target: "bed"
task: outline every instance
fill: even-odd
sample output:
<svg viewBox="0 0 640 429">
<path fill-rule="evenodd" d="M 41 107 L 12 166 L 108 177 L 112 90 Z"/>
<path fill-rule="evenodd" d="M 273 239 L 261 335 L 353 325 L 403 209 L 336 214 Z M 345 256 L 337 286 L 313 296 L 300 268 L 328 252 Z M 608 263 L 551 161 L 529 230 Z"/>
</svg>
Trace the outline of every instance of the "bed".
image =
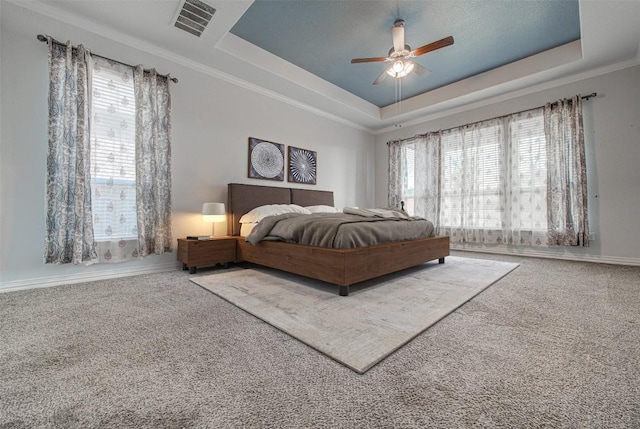
<svg viewBox="0 0 640 429">
<path fill-rule="evenodd" d="M 449 253 L 449 237 L 434 237 L 392 242 L 370 246 L 347 249 L 338 249 L 303 245 L 292 243 L 273 241 L 264 241 L 254 245 L 246 242 L 240 235 L 240 217 L 257 207 L 270 204 L 296 204 L 304 207 L 318 205 L 334 206 L 333 192 L 327 191 L 230 183 L 228 187 L 228 235 L 238 236 L 236 256 L 237 261 L 245 261 L 316 279 L 337 285 L 341 296 L 348 296 L 350 285 L 421 264 L 436 259 L 442 264 Z"/>
</svg>

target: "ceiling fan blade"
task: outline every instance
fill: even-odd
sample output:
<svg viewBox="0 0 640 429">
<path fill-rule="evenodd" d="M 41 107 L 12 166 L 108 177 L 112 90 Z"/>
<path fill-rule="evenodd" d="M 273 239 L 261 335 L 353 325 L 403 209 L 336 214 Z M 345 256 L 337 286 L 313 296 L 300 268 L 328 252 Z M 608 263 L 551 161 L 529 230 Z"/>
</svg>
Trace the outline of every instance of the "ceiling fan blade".
<svg viewBox="0 0 640 429">
<path fill-rule="evenodd" d="M 392 33 L 394 52 L 400 52 L 404 50 L 405 43 L 404 24 L 403 20 L 401 24 L 396 23 L 391 29 Z"/>
<path fill-rule="evenodd" d="M 413 71 L 417 74 L 422 77 L 426 77 L 430 74 L 430 70 L 423 66 L 417 63 L 412 61 L 411 63 L 414 65 Z"/>
<path fill-rule="evenodd" d="M 377 85 L 386 79 L 387 75 L 388 77 L 387 71 L 392 69 L 393 65 L 387 67 L 382 73 L 373 83 L 373 85 Z"/>
<path fill-rule="evenodd" d="M 387 61 L 387 57 L 376 57 L 372 58 L 362 58 L 352 59 L 351 62 L 353 64 L 358 63 L 377 62 L 382 62 Z"/>
<path fill-rule="evenodd" d="M 449 46 L 453 44 L 454 40 L 452 36 L 447 37 L 442 39 L 423 46 L 416 49 L 412 51 L 412 56 L 419 56 L 429 52 Z"/>
</svg>

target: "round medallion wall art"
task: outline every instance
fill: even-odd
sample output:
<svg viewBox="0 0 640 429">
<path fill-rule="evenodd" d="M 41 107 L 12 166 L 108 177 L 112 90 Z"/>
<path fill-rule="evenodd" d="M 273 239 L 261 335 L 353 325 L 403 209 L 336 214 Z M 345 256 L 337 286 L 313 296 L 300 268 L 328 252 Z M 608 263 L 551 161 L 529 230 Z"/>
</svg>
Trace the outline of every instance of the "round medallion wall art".
<svg viewBox="0 0 640 429">
<path fill-rule="evenodd" d="M 288 149 L 288 181 L 296 183 L 316 184 L 316 152 L 290 146 Z"/>
<path fill-rule="evenodd" d="M 284 181 L 284 145 L 253 138 L 249 138 L 249 178 L 255 178 Z"/>
<path fill-rule="evenodd" d="M 250 137 L 249 142 L 248 177 L 252 178 L 284 181 L 284 145 L 268 141 Z M 316 185 L 317 167 L 317 154 L 315 151 L 289 146 L 288 151 L 288 181 L 294 183 L 311 184 Z"/>
</svg>

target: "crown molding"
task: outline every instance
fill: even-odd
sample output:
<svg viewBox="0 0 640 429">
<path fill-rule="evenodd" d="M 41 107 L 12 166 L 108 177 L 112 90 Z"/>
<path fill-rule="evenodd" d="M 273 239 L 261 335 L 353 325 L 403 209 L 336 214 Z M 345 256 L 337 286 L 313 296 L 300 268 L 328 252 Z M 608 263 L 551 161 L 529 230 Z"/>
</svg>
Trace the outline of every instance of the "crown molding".
<svg viewBox="0 0 640 429">
<path fill-rule="evenodd" d="M 425 115 L 410 121 L 402 122 L 402 126 L 412 126 L 460 113 L 529 95 L 546 90 L 555 88 L 583 80 L 611 73 L 640 65 L 640 58 L 625 61 L 573 74 L 569 76 L 555 79 L 532 86 L 498 95 L 460 106 L 441 110 L 432 114 Z M 396 126 L 392 125 L 374 131 L 375 136 L 399 130 Z"/>
<path fill-rule="evenodd" d="M 38 0 L 28 1 L 4 0 L 17 6 L 79 28 L 83 30 L 106 38 L 121 44 L 159 57 L 181 66 L 186 67 L 201 73 L 249 90 L 333 121 L 372 134 L 374 130 L 326 111 L 275 92 L 224 72 L 215 68 L 176 54 L 161 47 L 95 22 L 64 11 Z"/>
<path fill-rule="evenodd" d="M 582 72 L 578 70 L 563 78 L 553 79 L 523 88 L 509 90 L 508 87 L 517 85 L 524 86 L 529 79 L 544 79 L 544 75 L 548 71 L 542 71 L 533 76 L 522 76 L 493 87 L 481 88 L 471 94 L 467 94 L 456 90 L 456 83 L 434 90 L 444 93 L 448 91 L 457 91 L 459 95 L 449 99 L 443 98 L 441 102 L 430 105 L 421 106 L 422 100 L 428 100 L 429 92 L 403 102 L 414 107 L 411 111 L 396 117 L 385 117 L 385 108 L 380 109 L 354 96 L 343 94 L 341 88 L 334 88 L 305 71 L 296 70 L 293 65 L 279 58 L 271 59 L 272 64 L 277 64 L 278 76 L 284 79 L 288 79 L 294 84 L 317 95 L 325 97 L 329 102 L 362 115 L 363 122 L 356 122 L 327 108 L 314 106 L 197 61 L 192 60 L 158 46 L 63 10 L 57 8 L 40 0 L 25 1 L 15 0 L 3 0 L 20 7 L 73 26 L 121 44 L 156 56 L 206 75 L 270 98 L 354 129 L 374 135 L 378 135 L 398 130 L 397 126 L 388 122 L 398 123 L 402 126 L 410 126 L 530 94 L 636 65 L 640 64 L 640 44 L 635 59 Z M 267 72 L 274 73 L 251 57 L 247 58 L 246 52 L 256 53 L 255 49 L 247 46 L 244 54 L 239 56 L 229 52 L 229 46 L 241 45 L 235 36 L 228 34 L 218 40 L 214 48 L 223 55 L 227 55 Z M 580 59 L 573 65 L 560 65 L 559 68 L 578 66 L 586 60 Z M 492 95 L 501 89 L 503 94 Z M 285 73 L 280 76 L 280 69 Z M 401 121 L 404 116 L 407 120 Z"/>
</svg>

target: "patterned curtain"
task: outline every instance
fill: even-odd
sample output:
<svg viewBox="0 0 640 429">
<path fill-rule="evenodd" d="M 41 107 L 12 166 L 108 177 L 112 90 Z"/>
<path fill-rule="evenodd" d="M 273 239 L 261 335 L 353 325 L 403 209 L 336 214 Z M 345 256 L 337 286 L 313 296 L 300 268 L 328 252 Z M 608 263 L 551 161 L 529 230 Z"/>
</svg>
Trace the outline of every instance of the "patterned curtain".
<svg viewBox="0 0 640 429">
<path fill-rule="evenodd" d="M 400 208 L 401 204 L 400 203 L 403 199 L 402 191 L 403 187 L 403 166 L 404 160 L 402 148 L 403 147 L 403 143 L 399 141 L 389 141 L 388 146 L 389 172 L 388 191 L 388 207 L 395 208 Z"/>
<path fill-rule="evenodd" d="M 171 215 L 171 159 L 170 136 L 171 131 L 170 120 L 171 106 L 169 88 L 169 78 L 165 76 L 158 76 L 155 70 L 143 70 L 142 65 L 134 69 L 134 85 L 136 112 L 136 168 L 137 220 L 139 253 L 141 257 L 154 253 L 159 254 L 172 250 Z"/>
<path fill-rule="evenodd" d="M 582 108 L 582 100 L 580 95 L 576 95 L 570 100 L 564 99 L 552 104 L 547 104 L 544 108 L 544 122 L 547 145 L 547 196 L 549 239 L 549 244 L 589 246 L 589 231 L 587 211 L 587 185 Z"/>
<path fill-rule="evenodd" d="M 64 46 L 60 46 L 48 38 L 49 52 L 49 111 L 46 198 L 46 229 L 44 263 L 68 264 L 94 263 L 97 258 L 94 241 L 91 210 L 90 173 L 90 111 L 89 90 L 91 57 L 89 52 L 81 45 L 74 49 L 69 42 Z"/>
<path fill-rule="evenodd" d="M 441 168 L 441 135 L 439 131 L 422 136 L 415 142 L 414 147 L 415 152 L 414 161 L 414 174 L 415 178 L 414 193 L 414 215 L 422 217 L 431 220 L 437 230 L 439 227 L 440 212 Z"/>
<path fill-rule="evenodd" d="M 578 94 L 571 100 L 563 100 L 543 107 L 422 136 L 413 142 L 397 141 L 389 144 L 390 179 L 389 190 L 389 203 L 408 197 L 414 209 L 414 214 L 431 220 L 436 227 L 436 234 L 449 236 L 452 243 L 510 244 L 536 246 L 555 245 L 588 246 L 587 187 L 581 98 Z"/>
</svg>

